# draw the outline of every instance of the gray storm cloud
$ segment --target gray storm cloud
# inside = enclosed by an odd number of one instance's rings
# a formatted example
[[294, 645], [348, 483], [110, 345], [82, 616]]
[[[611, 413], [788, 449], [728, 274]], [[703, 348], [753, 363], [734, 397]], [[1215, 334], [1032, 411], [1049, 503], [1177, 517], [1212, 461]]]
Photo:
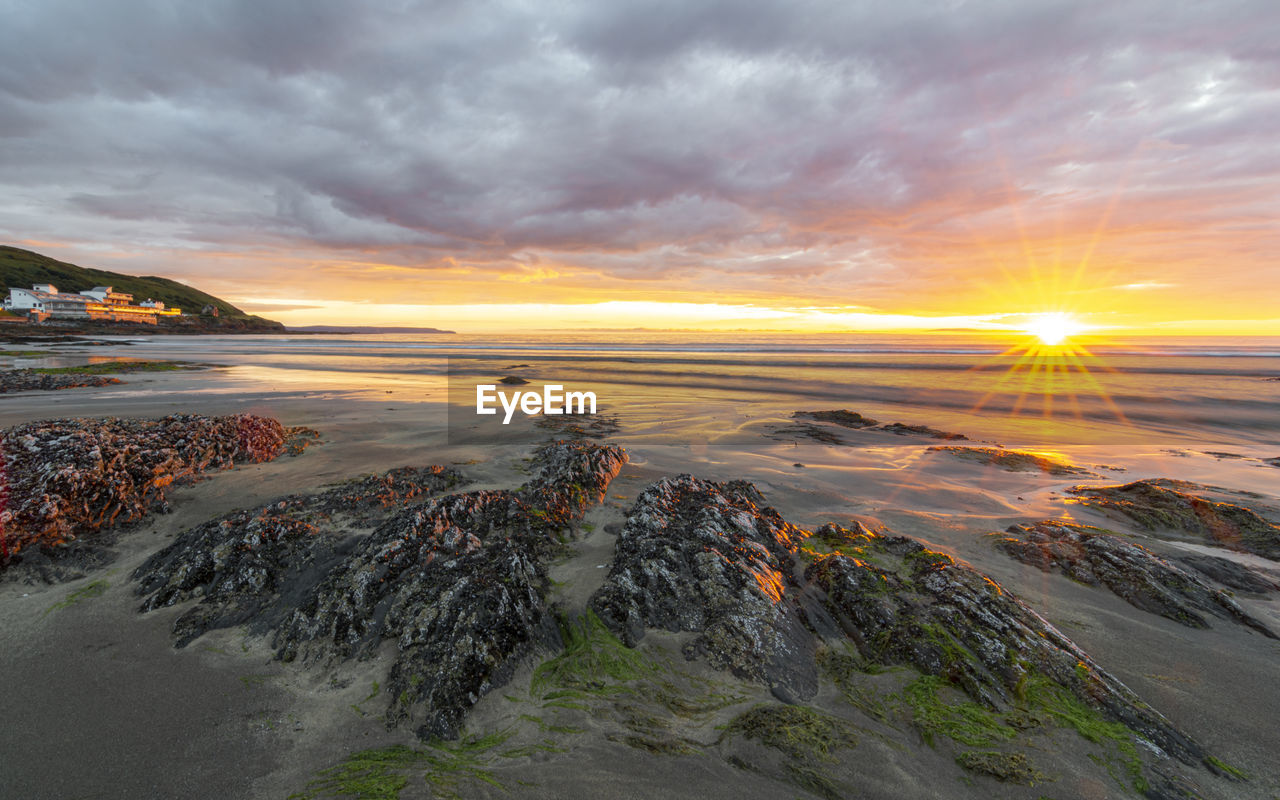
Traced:
[[0, 2], [0, 228], [10, 240], [47, 240], [146, 249], [372, 252], [386, 262], [426, 268], [463, 263], [481, 271], [547, 262], [628, 282], [680, 274], [710, 281], [729, 272], [763, 285], [801, 282], [817, 290], [856, 279], [870, 285], [942, 279], [958, 247], [1095, 227], [1104, 215], [1123, 252], [1153, 247], [1153, 230], [1194, 231], [1166, 258], [1202, 270], [1200, 249], [1225, 248], [1261, 270], [1277, 244], [1273, 226], [1280, 165], [1280, 7], [1270, 2], [1238, 3], [687, 3], [603, 3], [71, 2]]

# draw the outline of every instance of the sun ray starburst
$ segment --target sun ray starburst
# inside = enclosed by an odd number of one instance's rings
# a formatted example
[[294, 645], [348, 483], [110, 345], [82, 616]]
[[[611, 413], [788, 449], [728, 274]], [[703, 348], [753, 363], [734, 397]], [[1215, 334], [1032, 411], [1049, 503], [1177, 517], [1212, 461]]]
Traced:
[[[1063, 399], [1071, 417], [1078, 420], [1084, 417], [1080, 400], [1081, 395], [1097, 397], [1118, 420], [1126, 422], [1124, 414], [1094, 373], [1113, 371], [1079, 339], [1089, 328], [1067, 312], [1046, 312], [1031, 315], [1022, 327], [1020, 340], [992, 360], [1003, 362], [1012, 359], [1004, 372], [974, 406], [973, 413], [982, 410], [995, 396], [1016, 392], [1010, 406], [1011, 416], [1019, 416], [1030, 407], [1039, 406], [1040, 416], [1050, 421], [1059, 411]], [[974, 369], [990, 370], [989, 363]]]

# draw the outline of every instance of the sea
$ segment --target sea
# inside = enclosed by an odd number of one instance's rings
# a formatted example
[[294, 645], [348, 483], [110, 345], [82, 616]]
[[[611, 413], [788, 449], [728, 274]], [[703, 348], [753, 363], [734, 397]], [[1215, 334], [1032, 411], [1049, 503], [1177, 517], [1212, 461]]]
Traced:
[[887, 423], [923, 426], [1009, 446], [1048, 448], [1075, 445], [1274, 448], [1280, 457], [1280, 337], [1081, 337], [1052, 348], [1028, 337], [967, 333], [920, 334], [600, 331], [550, 332], [519, 334], [321, 334], [111, 337], [120, 346], [95, 349], [104, 357], [167, 358], [222, 365], [206, 392], [380, 401], [390, 394], [400, 403], [423, 403], [422, 413], [444, 414], [452, 432], [471, 417], [475, 385], [518, 376], [535, 390], [547, 383], [596, 392], [600, 412], [618, 421], [617, 438], [631, 442], [746, 444], [786, 429], [795, 412], [844, 409]]

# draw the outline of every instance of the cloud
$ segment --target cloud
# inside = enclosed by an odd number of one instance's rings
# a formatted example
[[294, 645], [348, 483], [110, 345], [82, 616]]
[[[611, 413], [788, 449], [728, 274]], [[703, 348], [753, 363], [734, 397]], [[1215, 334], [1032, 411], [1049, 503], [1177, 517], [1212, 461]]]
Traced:
[[[0, 234], [134, 253], [136, 263], [195, 281], [246, 280], [289, 287], [329, 279], [357, 292], [362, 269], [419, 300], [446, 287], [456, 302], [483, 302], [496, 275], [565, 295], [671, 291], [711, 300], [728, 294], [943, 313], [983, 296], [982, 283], [1088, 263], [1093, 286], [1208, 285], [1226, 269], [1242, 287], [1273, 275], [1280, 151], [1273, 124], [1280, 111], [1280, 10], [1273, 3], [927, 2], [398, 3], [373, 6], [316, 0], [277, 3], [50, 0], [7, 4], [0, 45]], [[1222, 285], [1222, 303], [1258, 303], [1258, 291]]]

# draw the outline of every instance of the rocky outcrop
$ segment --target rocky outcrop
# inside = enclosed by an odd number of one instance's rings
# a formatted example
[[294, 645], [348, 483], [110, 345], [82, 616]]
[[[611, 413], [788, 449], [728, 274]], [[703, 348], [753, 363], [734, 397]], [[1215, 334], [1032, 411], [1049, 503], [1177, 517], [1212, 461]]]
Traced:
[[176, 415], [157, 420], [119, 419], [67, 419], [31, 423], [7, 429], [0, 436], [0, 458], [3, 468], [4, 511], [0, 513], [0, 566], [40, 550], [50, 556], [58, 546], [111, 526], [138, 520], [153, 511], [167, 511], [167, 489], [211, 470], [227, 469], [238, 463], [268, 461], [283, 451], [286, 431], [276, 420], [252, 415], [223, 416]]
[[1022, 472], [1041, 472], [1049, 475], [1058, 476], [1072, 475], [1097, 477], [1095, 473], [1053, 457], [1035, 453], [1001, 448], [954, 446], [932, 446], [927, 449], [931, 452], [944, 452], [966, 461], [998, 467], [1007, 471]]
[[[912, 425], [898, 422], [886, 424], [880, 424], [874, 419], [846, 409], [815, 411], [798, 411], [793, 413], [792, 418], [833, 424], [841, 427], [858, 430], [877, 430], [907, 436], [921, 436], [929, 438], [965, 441], [969, 438], [959, 433], [949, 432], [923, 425]], [[844, 440], [830, 432], [812, 424], [801, 423], [794, 426], [776, 429], [773, 433], [805, 436], [829, 444], [845, 444]]]
[[420, 716], [422, 736], [455, 736], [460, 729], [464, 712], [492, 687], [506, 681], [518, 660], [539, 644], [558, 649], [556, 625], [543, 600], [547, 590], [545, 561], [555, 542], [554, 531], [516, 494], [499, 491], [481, 491], [447, 496], [391, 520], [358, 545], [283, 624], [275, 636], [279, 657], [286, 661], [369, 656], [385, 639], [395, 641], [396, 656], [387, 681], [393, 699], [387, 715], [389, 725]]
[[44, 391], [83, 387], [97, 387], [122, 383], [119, 379], [102, 375], [82, 374], [50, 374], [29, 370], [0, 370], [0, 394], [33, 391]]
[[1134, 606], [1193, 628], [1208, 628], [1208, 623], [1203, 615], [1208, 614], [1250, 627], [1271, 638], [1277, 638], [1265, 625], [1250, 615], [1231, 598], [1193, 575], [1158, 556], [1140, 545], [1101, 529], [1059, 521], [1044, 521], [1029, 525], [1013, 525], [1003, 534], [995, 534], [997, 548], [1015, 559], [1047, 572], [1055, 570], [1078, 582], [1092, 586], [1104, 586]]
[[481, 491], [442, 497], [392, 519], [361, 541], [278, 630], [274, 641], [282, 660], [314, 661], [318, 659], [358, 657], [369, 654], [384, 640], [394, 640], [397, 652], [387, 680], [392, 700], [386, 716], [389, 725], [417, 719], [421, 736], [456, 737], [466, 712], [484, 693], [508, 680], [517, 663], [539, 644], [558, 650], [559, 634], [546, 603], [548, 557], [556, 550], [561, 530], [600, 499], [626, 459], [620, 448], [558, 441], [541, 449], [534, 459], [539, 468], [538, 478], [516, 491]]
[[813, 411], [808, 412], [800, 411], [793, 413], [793, 418], [806, 419], [811, 419], [816, 421], [827, 422], [849, 428], [856, 429], [871, 427], [877, 425], [878, 421], [858, 413], [842, 409], [835, 410]]
[[686, 648], [687, 657], [704, 656], [716, 668], [728, 670], [740, 678], [763, 682], [782, 699], [811, 698], [817, 687], [813, 637], [805, 628], [794, 590], [793, 554], [804, 533], [782, 519], [772, 508], [761, 508], [765, 500], [753, 486], [744, 482], [719, 484], [684, 475], [659, 481], [640, 494], [618, 538], [612, 570], [590, 603], [598, 616], [631, 646], [644, 636], [645, 628], [698, 632]]
[[[559, 633], [547, 604], [547, 563], [565, 531], [589, 506], [599, 501], [627, 458], [620, 448], [563, 441], [547, 445], [534, 454], [538, 477], [516, 491], [486, 490], [436, 497], [390, 514], [367, 536], [343, 536], [326, 532], [304, 500], [275, 513], [238, 518], [225, 533], [212, 524], [183, 536], [184, 545], [139, 573], [140, 591], [151, 592], [143, 610], [201, 594], [208, 600], [187, 613], [194, 625], [174, 632], [181, 643], [203, 626], [237, 619], [270, 631], [280, 660], [316, 663], [371, 656], [387, 641], [395, 646], [386, 686], [391, 699], [386, 718], [389, 726], [413, 720], [422, 737], [456, 737], [466, 712], [483, 694], [506, 681], [520, 660], [539, 644], [558, 649]], [[209, 564], [225, 564], [235, 577], [228, 593]], [[388, 485], [382, 504], [395, 503], [408, 490]], [[407, 482], [433, 489], [431, 482], [412, 475]], [[203, 577], [194, 582], [184, 576], [197, 572]], [[326, 494], [322, 506], [336, 501]]]
[[1269, 592], [1280, 591], [1280, 582], [1274, 574], [1269, 576], [1230, 559], [1216, 556], [1202, 555], [1180, 556], [1177, 560], [1215, 581], [1234, 590], [1261, 594]]
[[911, 435], [922, 436], [930, 438], [952, 440], [968, 440], [967, 436], [957, 433], [949, 432], [923, 425], [910, 425], [902, 423], [893, 423], [881, 426], [878, 430], [882, 430], [900, 435]]
[[614, 562], [605, 583], [591, 601], [592, 610], [631, 645], [651, 629], [694, 633], [685, 648], [686, 658], [705, 658], [710, 665], [768, 685], [780, 699], [795, 702], [812, 694], [815, 651], [852, 644], [865, 664], [908, 667], [959, 688], [982, 706], [1004, 713], [1044, 702], [1046, 719], [1078, 712], [1120, 724], [1164, 754], [1192, 763], [1205, 757], [1201, 748], [1096, 664], [1072, 642], [989, 577], [910, 538], [880, 535], [859, 524], [850, 529], [830, 524], [811, 534], [783, 521], [752, 485], [742, 482], [716, 483], [684, 475], [659, 481], [639, 495], [617, 540]]
[[177, 619], [172, 630], [179, 648], [210, 630], [250, 622], [264, 630], [278, 622], [299, 598], [308, 596], [340, 556], [351, 537], [382, 520], [424, 494], [444, 490], [463, 482], [455, 470], [436, 466], [421, 469], [401, 468], [380, 476], [368, 476], [341, 484], [315, 495], [292, 495], [252, 510], [234, 512], [184, 532], [135, 571], [136, 593], [145, 597], [140, 610], [149, 611], [190, 600], [200, 601]]
[[1225, 548], [1251, 553], [1275, 560], [1280, 560], [1280, 527], [1253, 510], [1233, 503], [1216, 501], [1191, 492], [1195, 485], [1163, 480], [1143, 480], [1121, 485], [1096, 487], [1092, 486], [1076, 486], [1067, 490], [1077, 496], [1079, 504], [1119, 516], [1157, 535], [1188, 535]]
[[912, 539], [828, 526], [818, 532], [828, 540], [845, 540], [840, 552], [819, 556], [804, 576], [825, 593], [824, 607], [869, 662], [884, 664], [906, 664], [960, 687], [975, 700], [991, 708], [1010, 708], [1029, 684], [1045, 681], [1092, 709], [1123, 724], [1166, 753], [1191, 763], [1204, 757], [1201, 748], [1099, 666], [1064, 635], [987, 576]]

